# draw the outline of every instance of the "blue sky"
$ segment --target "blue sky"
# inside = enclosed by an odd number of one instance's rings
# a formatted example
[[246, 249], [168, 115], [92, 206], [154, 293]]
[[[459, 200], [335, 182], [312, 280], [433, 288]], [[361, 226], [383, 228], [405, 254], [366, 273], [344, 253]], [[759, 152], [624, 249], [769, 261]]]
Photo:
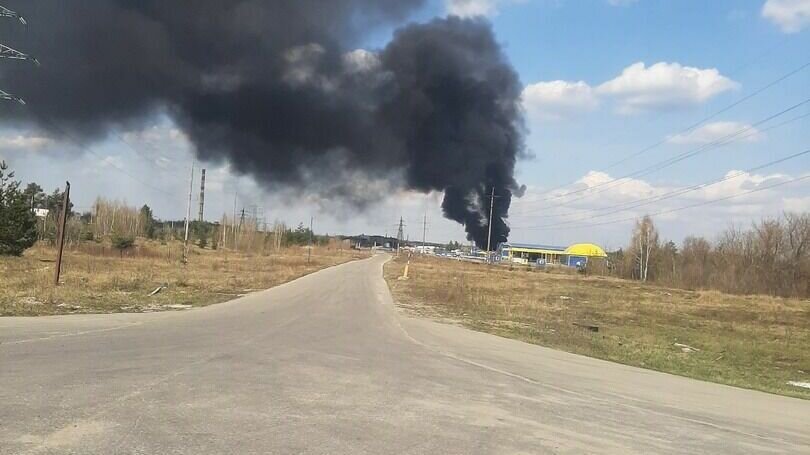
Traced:
[[[599, 165], [612, 163], [616, 158], [642, 148], [699, 120], [799, 66], [810, 53], [810, 41], [805, 33], [787, 35], [778, 27], [761, 16], [763, 1], [684, 1], [680, 2], [638, 1], [617, 8], [604, 1], [575, 2], [530, 2], [502, 7], [500, 13], [493, 17], [493, 23], [511, 59], [526, 84], [552, 80], [583, 81], [593, 86], [614, 78], [626, 67], [637, 62], [653, 63], [668, 62], [704, 69], [713, 68], [740, 85], [736, 88], [724, 91], [704, 101], [679, 109], [651, 109], [643, 115], [615, 115], [604, 108], [568, 121], [533, 126], [530, 144], [544, 163], [562, 172], [554, 174], [566, 180], [574, 177], [582, 160]], [[809, 70], [723, 116], [727, 120], [753, 122], [808, 93]], [[710, 157], [704, 160], [709, 166], [689, 166], [688, 177], [708, 178], [728, 161]], [[740, 165], [751, 164], [761, 155], [763, 146], [736, 148]], [[677, 167], [661, 174], [666, 178], [680, 180], [686, 177], [682, 169]], [[570, 155], [577, 155], [581, 160], [551, 160], [552, 156]], [[666, 155], [667, 149], [649, 155], [659, 157]]]
[[[810, 181], [806, 180], [769, 189], [763, 187], [810, 175], [810, 154], [748, 174], [740, 171], [810, 148], [810, 115], [810, 102], [758, 127], [752, 124], [810, 97], [810, 66], [683, 135], [678, 132], [810, 62], [810, 0], [681, 0], [435, 0], [411, 19], [421, 21], [446, 14], [483, 15], [488, 19], [525, 86], [523, 103], [527, 116], [527, 146], [535, 158], [518, 162], [518, 179], [529, 187], [525, 197], [513, 203], [511, 240], [563, 244], [590, 240], [614, 249], [628, 242], [633, 217], [706, 202], [759, 188], [757, 192], [714, 204], [655, 217], [663, 236], [679, 242], [689, 234], [713, 236], [730, 225], [745, 226], [762, 217], [776, 215], [785, 210], [810, 211]], [[0, 158], [10, 161], [23, 181], [36, 180], [49, 190], [71, 178], [77, 206], [89, 208], [97, 195], [104, 194], [139, 205], [146, 202], [163, 218], [183, 218], [189, 164], [193, 159], [192, 146], [166, 116], [158, 116], [146, 130], [116, 132], [76, 160], [66, 159], [69, 146], [32, 131], [0, 128]], [[392, 232], [399, 217], [404, 216], [414, 237], [420, 237], [423, 214], [429, 218], [428, 239], [435, 241], [463, 240], [463, 229], [441, 217], [439, 196], [401, 192], [360, 215], [317, 199], [266, 193], [249, 178], [233, 175], [224, 163], [201, 163], [208, 168], [208, 218], [214, 219], [231, 210], [236, 192], [239, 206], [262, 205], [269, 219], [295, 224], [315, 215], [320, 232]], [[611, 180], [701, 147], [709, 149], [667, 168], [618, 183]], [[383, 46], [393, 30], [378, 30], [360, 45], [372, 50]], [[728, 175], [728, 180], [668, 199], [665, 195]], [[656, 202], [620, 211], [606, 209], [647, 198]], [[603, 170], [625, 157], [662, 141], [658, 146], [625, 163]], [[705, 145], [734, 134], [741, 136], [720, 148]], [[770, 126], [793, 119], [791, 123], [766, 131]]]

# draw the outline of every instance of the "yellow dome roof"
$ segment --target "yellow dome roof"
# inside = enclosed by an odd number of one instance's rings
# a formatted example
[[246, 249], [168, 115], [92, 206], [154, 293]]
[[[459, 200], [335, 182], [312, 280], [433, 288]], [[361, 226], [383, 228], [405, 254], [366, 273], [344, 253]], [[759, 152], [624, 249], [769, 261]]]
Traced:
[[604, 250], [600, 247], [594, 244], [586, 243], [579, 244], [575, 244], [568, 247], [563, 254], [579, 256], [598, 257], [608, 257]]

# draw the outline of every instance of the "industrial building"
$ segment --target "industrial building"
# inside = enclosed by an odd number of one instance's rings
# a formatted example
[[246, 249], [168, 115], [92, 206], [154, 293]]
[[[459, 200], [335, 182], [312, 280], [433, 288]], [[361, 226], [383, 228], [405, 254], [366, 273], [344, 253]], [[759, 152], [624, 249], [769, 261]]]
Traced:
[[499, 247], [497, 257], [501, 262], [512, 262], [524, 264], [551, 265], [561, 265], [573, 267], [585, 267], [590, 259], [606, 259], [607, 255], [603, 249], [595, 244], [587, 243], [574, 244], [568, 247], [547, 245], [516, 243], [502, 243]]

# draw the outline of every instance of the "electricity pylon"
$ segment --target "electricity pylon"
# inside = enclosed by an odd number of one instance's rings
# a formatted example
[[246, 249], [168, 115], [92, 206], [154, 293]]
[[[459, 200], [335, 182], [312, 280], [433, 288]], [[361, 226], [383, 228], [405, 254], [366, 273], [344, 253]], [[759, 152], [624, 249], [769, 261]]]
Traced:
[[0, 6], [0, 17], [13, 18], [20, 20], [18, 21], [24, 25], [28, 25], [26, 21], [22, 16], [17, 13], [2, 6]]
[[24, 53], [5, 45], [0, 42], [0, 58], [4, 58], [30, 61], [39, 66], [39, 61], [35, 58], [28, 54]]
[[[39, 66], [38, 60], [30, 55], [22, 52], [0, 43], [0, 58], [23, 60], [30, 61]], [[23, 25], [27, 25], [26, 20], [19, 14], [0, 5], [0, 17], [15, 18], [19, 20]], [[21, 104], [25, 104], [24, 100], [17, 96], [4, 91], [0, 88], [0, 100], [5, 100], [14, 101]]]
[[24, 105], [25, 101], [18, 97], [14, 95], [8, 93], [0, 89], [0, 100], [5, 100], [14, 101]]

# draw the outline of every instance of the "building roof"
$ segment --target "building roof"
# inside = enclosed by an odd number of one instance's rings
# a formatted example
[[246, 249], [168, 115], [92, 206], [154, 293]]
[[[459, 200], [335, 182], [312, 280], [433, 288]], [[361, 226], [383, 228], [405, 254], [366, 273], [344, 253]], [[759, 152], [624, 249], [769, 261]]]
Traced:
[[607, 257], [607, 255], [603, 249], [597, 245], [588, 243], [581, 243], [572, 245], [567, 248], [564, 253], [568, 255], [576, 256], [599, 257]]
[[514, 249], [533, 250], [537, 250], [554, 251], [561, 252], [565, 251], [566, 247], [562, 246], [557, 246], [537, 244], [519, 243], [504, 243], [503, 247]]

